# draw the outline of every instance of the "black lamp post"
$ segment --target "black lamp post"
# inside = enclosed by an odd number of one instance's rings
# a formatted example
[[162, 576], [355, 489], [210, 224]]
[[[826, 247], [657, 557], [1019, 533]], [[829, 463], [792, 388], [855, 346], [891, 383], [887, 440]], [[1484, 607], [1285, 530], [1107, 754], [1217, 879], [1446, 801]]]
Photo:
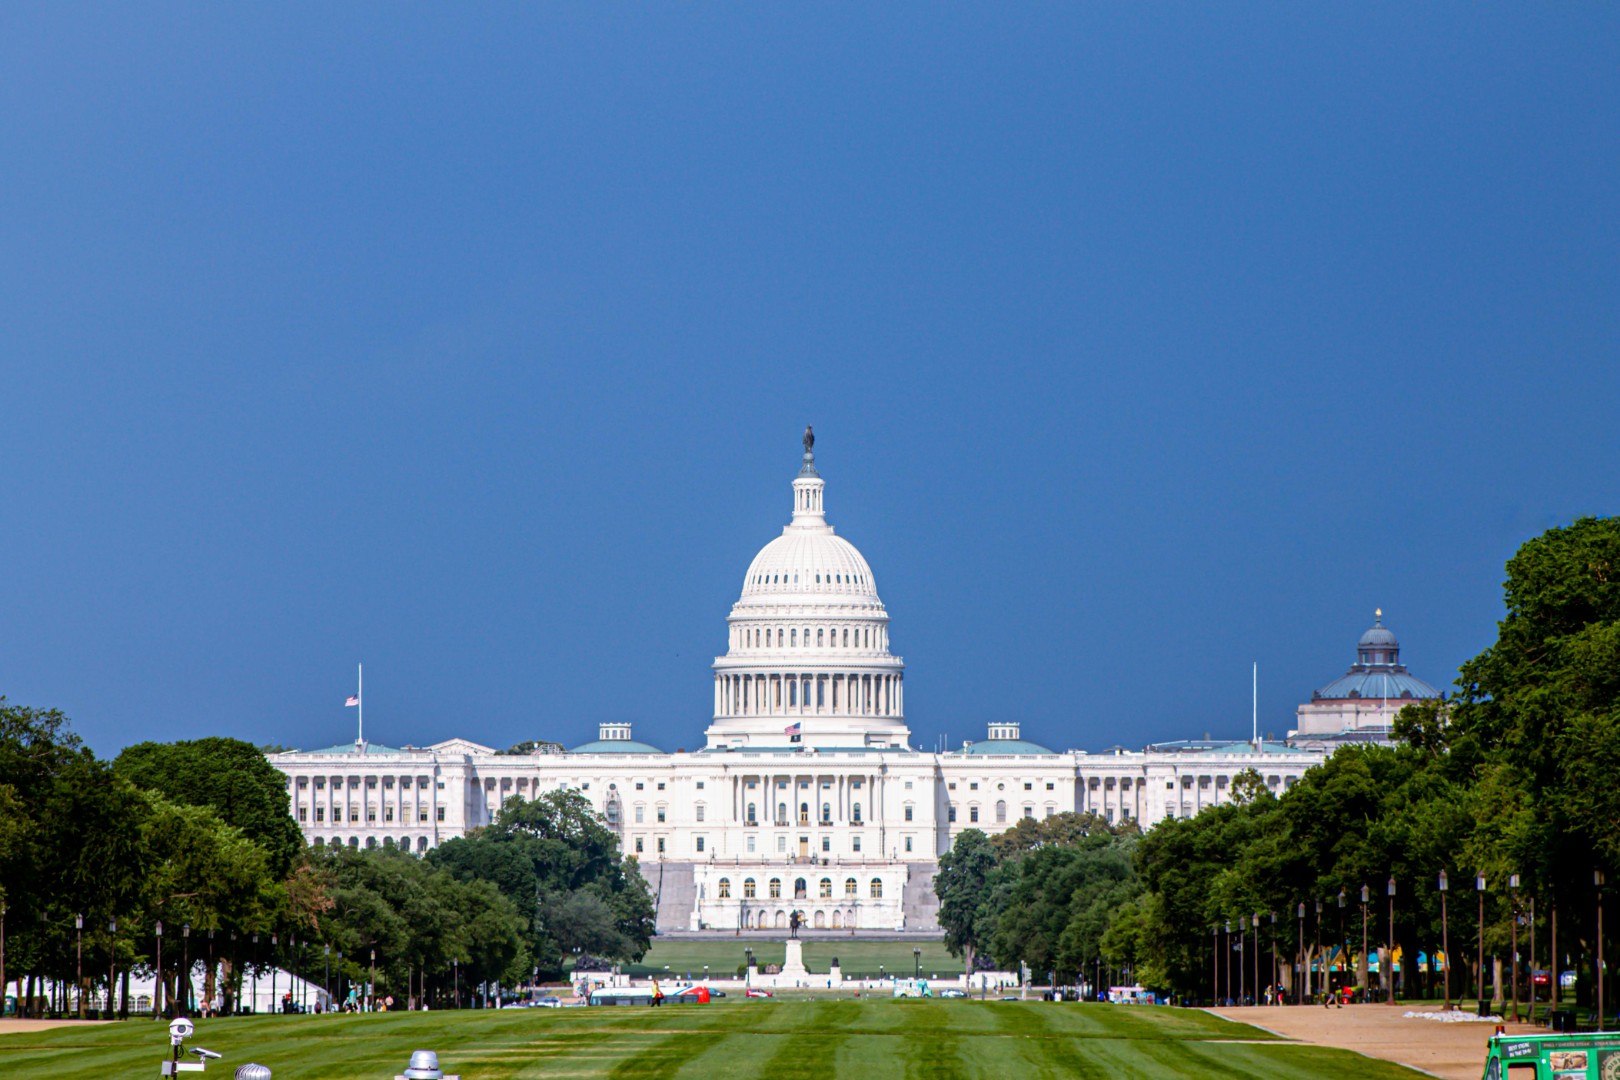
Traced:
[[1248, 967], [1244, 953], [1244, 946], [1247, 935], [1247, 915], [1240, 915], [1239, 924], [1240, 936], [1237, 950], [1240, 972], [1240, 981], [1238, 1002], [1241, 1006], [1246, 996], [1246, 984]]
[[1515, 873], [1509, 877], [1511, 926], [1511, 968], [1510, 972], [1511, 990], [1511, 1019], [1516, 1023], [1519, 1019], [1518, 984], [1519, 980], [1518, 963], [1517, 929], [1519, 917], [1517, 892], [1520, 880], [1519, 875]]
[[1362, 988], [1364, 999], [1368, 990], [1367, 979], [1365, 972], [1368, 964], [1367, 951], [1367, 927], [1369, 892], [1368, 885], [1362, 884], [1360, 891], [1360, 901], [1363, 926], [1362, 931], [1362, 946], [1360, 964], [1361, 969], [1358, 973], [1358, 979], [1362, 984]]
[[920, 978], [920, 947], [914, 947], [913, 951], [914, 955], [914, 979]]
[[330, 971], [330, 960], [331, 948], [329, 943], [323, 946], [323, 963], [324, 967], [323, 982], [323, 987], [327, 995], [327, 999], [328, 1007], [330, 1007], [331, 998]]
[[183, 926], [183, 970], [185, 987], [182, 993], [182, 1000], [180, 1008], [182, 1014], [189, 1015], [192, 1010], [191, 1005], [191, 993], [189, 959], [189, 944], [190, 926], [186, 922]]
[[751, 977], [754, 966], [753, 951], [751, 947], [745, 947], [745, 989], [751, 988]]
[[115, 1015], [114, 997], [116, 984], [116, 944], [117, 920], [113, 918], [109, 922], [110, 945], [109, 960], [108, 1020], [113, 1019]]
[[[1278, 962], [1276, 946], [1277, 942], [1277, 913], [1274, 909], [1270, 914], [1271, 932], [1271, 952], [1273, 975], [1272, 981], [1275, 986], [1278, 982]], [[1281, 1005], [1281, 989], [1279, 984], [1276, 1002]]]
[[1252, 924], [1254, 932], [1253, 972], [1254, 976], [1254, 998], [1257, 1005], [1261, 1001], [1260, 974], [1259, 976], [1261, 949], [1259, 939], [1259, 935], [1261, 924], [1260, 912], [1255, 912], [1252, 917]]
[[1225, 935], [1225, 1000], [1228, 1005], [1231, 1001], [1231, 943], [1230, 939], [1231, 931], [1231, 920], [1226, 920], [1223, 927]]
[[1219, 936], [1220, 928], [1219, 923], [1212, 923], [1212, 973], [1211, 996], [1212, 1004], [1219, 1005]]
[[76, 955], [77, 1009], [78, 1017], [84, 1020], [84, 987], [82, 965], [82, 942], [83, 914], [75, 914], [76, 942]]
[[155, 922], [155, 930], [157, 961], [157, 984], [155, 991], [156, 1016], [160, 1018], [167, 1014], [168, 998], [163, 972], [163, 960], [162, 956], [163, 940], [163, 924], [161, 920]]
[[1299, 973], [1299, 980], [1296, 990], [1297, 1004], [1304, 1004], [1305, 986], [1307, 979], [1306, 971], [1303, 933], [1305, 913], [1305, 904], [1301, 901], [1297, 906], [1297, 912], [1299, 929], [1298, 948], [1298, 954], [1300, 958]]
[[1602, 869], [1594, 870], [1593, 880], [1596, 892], [1597, 918], [1596, 962], [1597, 979], [1598, 1026], [1601, 1031], [1605, 1010], [1605, 996], [1604, 979], [1605, 971], [1603, 947], [1603, 916], [1602, 891], [1605, 884], [1605, 876]]
[[1448, 939], [1446, 898], [1448, 889], [1448, 881], [1446, 873], [1443, 868], [1439, 873], [1438, 880], [1438, 886], [1442, 907], [1442, 936], [1443, 980], [1445, 1000], [1444, 1009], [1448, 1012], [1451, 1008], [1449, 986], [1450, 959]]
[[1346, 900], [1345, 890], [1342, 886], [1337, 896], [1337, 904], [1339, 911], [1339, 942], [1341, 967], [1346, 957], [1347, 950], [1344, 924]]
[[1392, 874], [1387, 883], [1387, 891], [1389, 899], [1388, 947], [1389, 969], [1389, 981], [1387, 991], [1387, 1003], [1392, 1006], [1396, 1005], [1395, 992], [1395, 962], [1394, 958], [1395, 946], [1394, 906], [1397, 887], [1396, 880]]
[[1486, 887], [1486, 880], [1483, 874], [1476, 874], [1475, 884], [1478, 901], [1477, 958], [1477, 987], [1476, 1000], [1479, 1004], [1484, 1004], [1483, 989], [1484, 978], [1483, 957], [1483, 910]]
[[257, 975], [259, 934], [255, 933], [252, 937], [253, 970], [252, 979], [253, 1013], [257, 1015]]
[[459, 994], [459, 958], [453, 958], [454, 999], [456, 1009], [460, 1009]]

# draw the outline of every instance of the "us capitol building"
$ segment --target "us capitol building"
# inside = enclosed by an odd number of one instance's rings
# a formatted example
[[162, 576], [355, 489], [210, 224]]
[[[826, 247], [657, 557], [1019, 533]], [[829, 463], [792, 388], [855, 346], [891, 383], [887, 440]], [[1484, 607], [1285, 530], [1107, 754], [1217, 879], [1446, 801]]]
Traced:
[[[960, 829], [1006, 830], [1019, 819], [1091, 811], [1112, 822], [1192, 815], [1227, 800], [1233, 777], [1254, 768], [1273, 791], [1284, 790], [1338, 742], [1387, 736], [1387, 715], [1352, 706], [1341, 731], [1327, 720], [1330, 701], [1317, 694], [1308, 743], [1191, 741], [1101, 752], [1055, 751], [1022, 739], [1017, 721], [990, 721], [986, 739], [940, 753], [912, 749], [905, 719], [904, 662], [890, 651], [888, 615], [865, 557], [828, 523], [808, 429], [802, 466], [792, 483], [792, 520], [751, 562], [728, 620], [728, 650], [713, 663], [713, 713], [703, 750], [669, 753], [633, 737], [629, 723], [603, 723], [597, 740], [566, 750], [545, 743], [535, 754], [513, 755], [458, 737], [427, 747], [393, 748], [362, 741], [321, 750], [273, 753], [268, 760], [287, 776], [294, 815], [310, 844], [397, 847], [420, 852], [492, 821], [504, 801], [562, 788], [583, 793], [639, 861], [657, 902], [660, 931], [782, 929], [796, 909], [811, 929], [937, 931], [932, 878]], [[1379, 659], [1394, 655], [1393, 635], [1380, 627]], [[1422, 697], [1434, 690], [1411, 679]]]

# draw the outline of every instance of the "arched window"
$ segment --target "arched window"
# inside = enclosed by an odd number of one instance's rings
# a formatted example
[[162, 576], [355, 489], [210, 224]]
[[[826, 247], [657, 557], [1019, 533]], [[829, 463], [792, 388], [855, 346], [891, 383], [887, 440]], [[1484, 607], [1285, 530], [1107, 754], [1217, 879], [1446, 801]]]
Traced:
[[790, 631], [790, 645], [796, 648], [798, 641], [798, 630], [795, 628]]
[[794, 895], [795, 899], [807, 899], [807, 881], [803, 878], [797, 878], [794, 883]]
[[756, 804], [750, 801], [746, 807], [746, 820], [749, 825], [753, 825], [757, 823], [756, 808]]
[[780, 825], [784, 825], [788, 824], [787, 803], [779, 803], [777, 807], [777, 812], [776, 823]]
[[718, 883], [718, 898], [723, 899], [729, 899], [731, 895], [731, 883], [729, 878], [721, 878]]
[[821, 820], [822, 824], [831, 824], [831, 803], [823, 802], [821, 809]]
[[852, 804], [852, 822], [859, 824], [862, 820], [862, 810], [861, 803], [857, 802]]
[[846, 627], [842, 634], [842, 641], [843, 647], [848, 648], [849, 646], [849, 631]]
[[858, 890], [858, 883], [856, 879], [852, 877], [845, 880], [844, 887], [845, 896], [851, 898], [856, 897]]
[[743, 897], [746, 899], [754, 899], [756, 896], [756, 880], [750, 877], [744, 880], [743, 885]]
[[817, 647], [823, 646], [823, 639], [824, 631], [818, 627], [816, 634]]
[[870, 883], [870, 898], [875, 899], [881, 899], [883, 895], [883, 887], [881, 879], [874, 877]]
[[809, 804], [801, 802], [799, 809], [799, 824], [804, 825], [809, 823], [809, 814], [810, 816]]
[[781, 879], [777, 878], [771, 878], [768, 883], [769, 891], [768, 896], [773, 899], [780, 899], [782, 887]]
[[819, 883], [819, 890], [818, 894], [820, 898], [831, 898], [833, 894], [833, 884], [831, 878], [822, 878]]
[[1003, 800], [999, 800], [996, 804], [996, 823], [1006, 823], [1007, 803]]

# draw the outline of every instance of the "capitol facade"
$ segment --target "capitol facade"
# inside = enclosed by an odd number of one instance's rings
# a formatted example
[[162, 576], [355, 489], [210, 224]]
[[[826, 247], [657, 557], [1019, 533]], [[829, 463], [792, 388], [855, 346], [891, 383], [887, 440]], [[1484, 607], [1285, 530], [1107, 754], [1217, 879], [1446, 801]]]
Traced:
[[1283, 743], [1197, 741], [1101, 752], [1055, 751], [1021, 738], [1018, 722], [990, 720], [985, 739], [942, 752], [912, 749], [905, 717], [905, 662], [890, 650], [889, 619], [869, 563], [827, 520], [822, 480], [808, 431], [802, 466], [792, 482], [792, 520], [750, 563], [728, 619], [727, 651], [713, 662], [713, 711], [702, 750], [670, 753], [635, 738], [629, 723], [603, 723], [597, 740], [569, 749], [542, 745], [535, 753], [511, 754], [459, 737], [425, 747], [390, 747], [362, 741], [321, 750], [272, 753], [268, 760], [286, 775], [294, 817], [314, 845], [395, 846], [418, 853], [491, 822], [505, 801], [568, 788], [585, 796], [638, 859], [655, 897], [661, 932], [784, 929], [797, 910], [808, 927], [852, 931], [936, 931], [938, 906], [931, 885], [940, 857], [964, 828], [1000, 832], [1027, 818], [1091, 811], [1114, 823], [1188, 816], [1228, 800], [1233, 777], [1252, 768], [1278, 793], [1320, 760], [1327, 743], [1306, 747]]

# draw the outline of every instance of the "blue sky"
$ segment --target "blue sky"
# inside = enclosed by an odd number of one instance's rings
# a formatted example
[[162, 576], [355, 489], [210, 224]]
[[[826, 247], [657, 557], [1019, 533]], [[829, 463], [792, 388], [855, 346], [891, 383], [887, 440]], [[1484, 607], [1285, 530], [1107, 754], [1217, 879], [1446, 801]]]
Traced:
[[785, 524], [803, 424], [814, 422], [831, 520], [870, 560], [908, 670], [907, 715], [919, 743], [982, 737], [987, 720], [1021, 719], [1027, 736], [1062, 749], [1249, 730], [1250, 662], [1259, 661], [1261, 728], [1281, 733], [1297, 703], [1350, 664], [1355, 639], [1382, 605], [1415, 673], [1439, 685], [1494, 637], [1504, 562], [1524, 539], [1581, 515], [1614, 513], [1620, 493], [1620, 226], [1620, 12], [1608, 5], [216, 5], [9, 5], [0, 19], [0, 399], [7, 439], [0, 467], [0, 694], [67, 711], [95, 749], [214, 733], [311, 748], [352, 737], [354, 663], [367, 664], [367, 730], [378, 742], [584, 740], [610, 719], [667, 748], [699, 746], [711, 701], [708, 669], [751, 556]]

